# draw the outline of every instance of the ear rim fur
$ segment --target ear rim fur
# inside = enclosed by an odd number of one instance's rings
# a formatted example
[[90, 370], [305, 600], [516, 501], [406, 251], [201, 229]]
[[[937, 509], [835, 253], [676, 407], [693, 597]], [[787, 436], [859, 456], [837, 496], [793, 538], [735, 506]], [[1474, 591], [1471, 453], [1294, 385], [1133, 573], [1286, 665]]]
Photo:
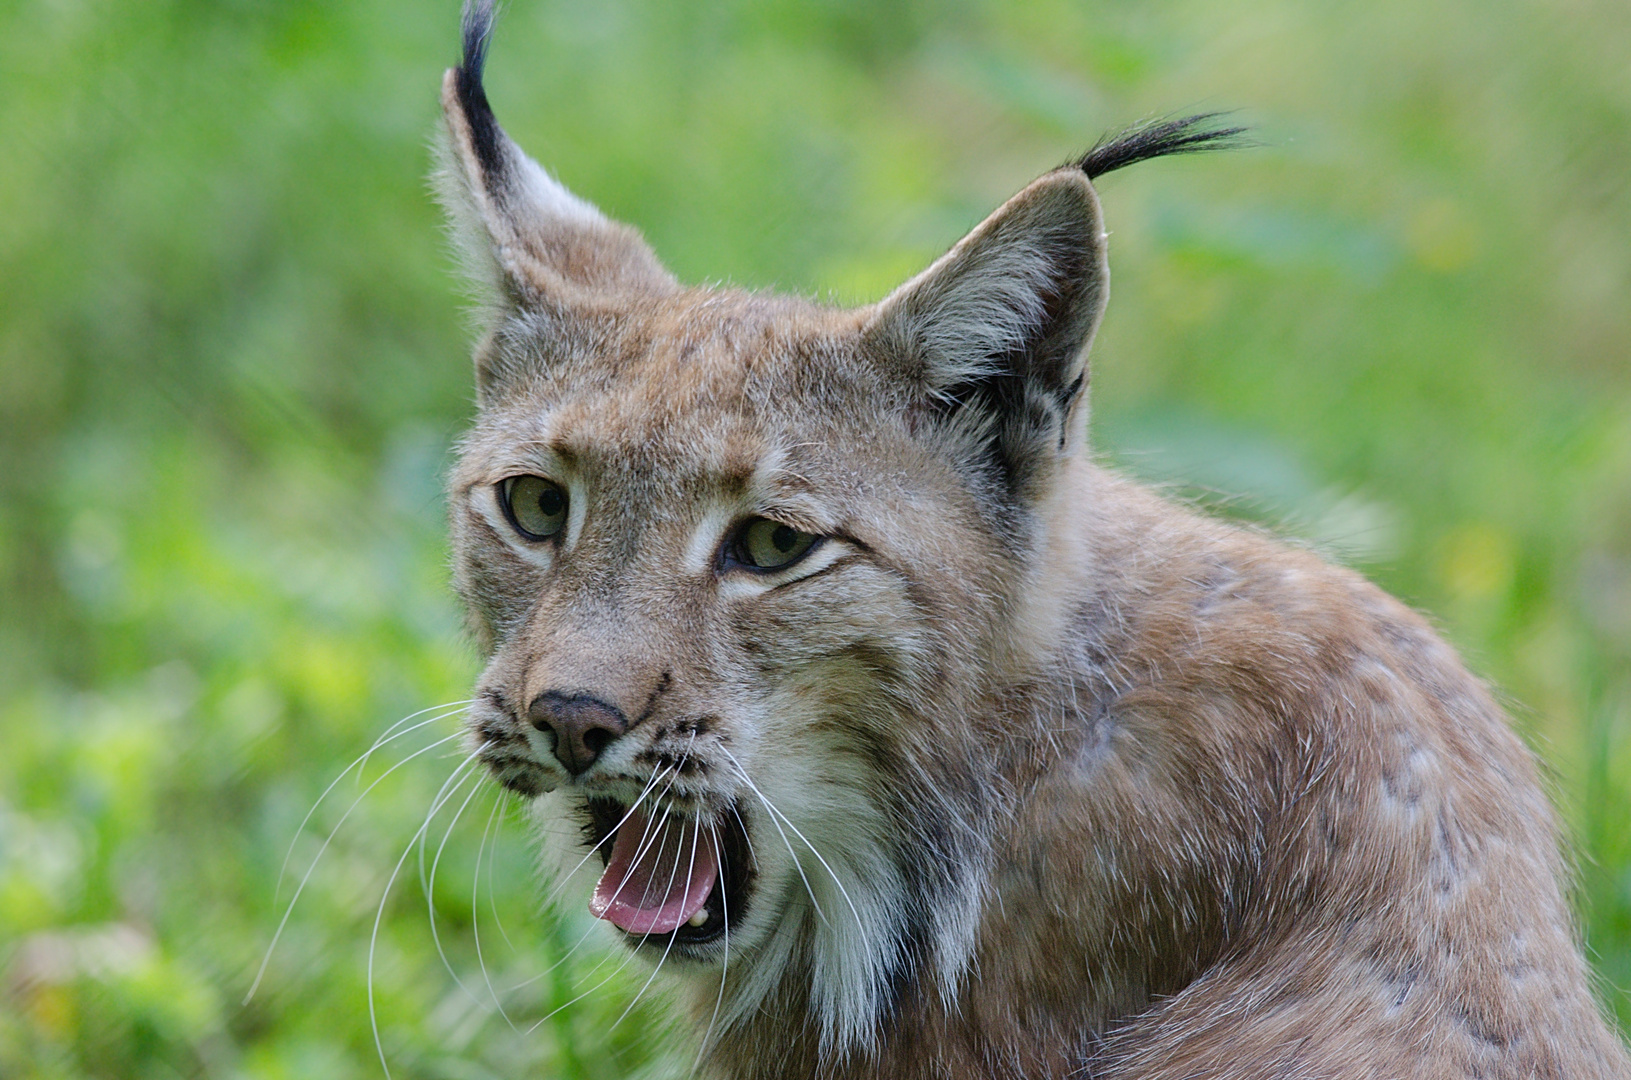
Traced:
[[[877, 304], [864, 330], [872, 338], [912, 328], [892, 324], [915, 315], [923, 322], [947, 314], [953, 303], [936, 301], [935, 291], [977, 293], [981, 276], [998, 285], [1003, 277], [990, 266], [993, 257], [1039, 253], [1011, 251], [1039, 226], [1052, 231], [1050, 239], [1081, 243], [1084, 270], [1092, 273], [1085, 287], [1090, 307], [1082, 340], [1082, 351], [1091, 343], [1107, 299], [1109, 273], [1106, 241], [1098, 195], [1083, 173], [1069, 166], [1043, 175], [1002, 204], [931, 265], [900, 286]], [[1002, 308], [1019, 318], [1005, 326], [986, 323], [992, 331], [978, 344], [970, 344], [965, 353], [1004, 351], [1021, 343], [1012, 335], [1040, 327], [1042, 292], [1033, 288], [1012, 297], [1032, 311], [1014, 311], [1012, 302]], [[936, 390], [979, 374], [995, 374], [971, 358], [960, 363], [950, 355], [954, 347], [926, 341], [915, 343], [915, 352], [938, 352], [954, 367], [932, 368], [932, 356], [918, 356], [924, 367], [920, 374], [928, 386]], [[1041, 275], [1030, 276], [1036, 285], [1064, 283], [1062, 274], [1047, 273], [1055, 260], [1045, 257]], [[976, 294], [960, 298], [970, 308], [981, 307]], [[1051, 222], [1042, 219], [1056, 211], [1063, 220]], [[916, 304], [928, 309], [915, 313], [909, 309]]]
[[549, 223], [571, 230], [619, 230], [593, 205], [570, 192], [508, 138], [491, 113], [477, 75], [472, 76], [463, 66], [445, 72], [441, 95], [445, 124], [437, 180], [442, 202], [455, 228], [462, 230], [461, 248], [485, 244], [493, 266], [501, 275], [501, 284], [518, 300], [574, 285], [540, 250], [540, 237], [528, 235], [528, 226]]
[[879, 302], [862, 328], [864, 347], [910, 383], [917, 426], [928, 425], [983, 487], [998, 486], [1005, 494], [997, 501], [1024, 504], [1036, 496], [1031, 486], [1053, 460], [1073, 454], [1086, 439], [1081, 406], [1087, 381], [1087, 356], [1106, 307], [1109, 287], [1107, 240], [1096, 190], [1082, 171], [1071, 165], [1043, 175], [1004, 203], [934, 263]]
[[[607, 218], [594, 205], [570, 192], [508, 137], [492, 112], [482, 80], [494, 16], [493, 0], [466, 0], [462, 20], [461, 64], [445, 72], [440, 93], [445, 126], [435, 143], [433, 183], [445, 212], [459, 267], [476, 292], [478, 390], [484, 399], [517, 376], [517, 364], [488, 356], [503, 325], [521, 317], [533, 334], [569, 334], [573, 313], [624, 303], [634, 296], [666, 294], [680, 287], [636, 229]], [[571, 352], [565, 340], [560, 349], [532, 349], [536, 355]]]

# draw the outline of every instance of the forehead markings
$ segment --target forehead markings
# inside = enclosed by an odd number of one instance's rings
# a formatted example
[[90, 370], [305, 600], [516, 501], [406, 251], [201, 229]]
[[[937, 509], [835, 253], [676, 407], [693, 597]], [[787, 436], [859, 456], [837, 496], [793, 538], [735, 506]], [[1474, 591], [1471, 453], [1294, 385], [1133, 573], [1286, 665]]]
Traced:
[[571, 448], [558, 436], [560, 408], [556, 403], [533, 402], [504, 408], [484, 409], [478, 417], [475, 437], [466, 442], [464, 449], [466, 462], [474, 465], [475, 483], [491, 483], [510, 475], [533, 474], [558, 479], [555, 474], [572, 465]]
[[[686, 572], [711, 573], [720, 543], [734, 522], [765, 510], [811, 532], [820, 512], [797, 504], [807, 503], [811, 482], [790, 465], [785, 447], [767, 446], [750, 409], [720, 407], [719, 392], [725, 391], [725, 404], [735, 400], [746, 357], [728, 355], [743, 327], [729, 318], [645, 345], [645, 363], [630, 366], [621, 379], [565, 390], [549, 407], [505, 418], [498, 425], [511, 444], [489, 471], [493, 482], [510, 475], [537, 473], [568, 487], [568, 518], [559, 549], [570, 552], [582, 541], [590, 508], [610, 496], [623, 513], [696, 522], [681, 550]], [[725, 345], [724, 365], [687, 365], [680, 355], [699, 338], [716, 348]], [[500, 511], [495, 523], [518, 549], [535, 558], [535, 548], [516, 537]], [[675, 372], [687, 366], [713, 367], [712, 371]], [[667, 505], [652, 504], [650, 499], [674, 499]]]
[[791, 308], [782, 303], [727, 290], [709, 291], [664, 313], [653, 325], [644, 354], [620, 370], [621, 392], [644, 407], [679, 417], [695, 408], [710, 412], [738, 411], [752, 398], [760, 397], [788, 374], [805, 351], [800, 344], [819, 332], [802, 304]]

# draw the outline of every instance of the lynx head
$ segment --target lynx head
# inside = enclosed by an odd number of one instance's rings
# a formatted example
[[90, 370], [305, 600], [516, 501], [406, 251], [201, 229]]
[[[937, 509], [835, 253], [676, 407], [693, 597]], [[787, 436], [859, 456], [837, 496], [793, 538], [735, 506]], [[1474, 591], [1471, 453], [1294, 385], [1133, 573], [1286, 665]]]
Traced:
[[831, 1053], [866, 1047], [891, 996], [910, 983], [953, 989], [968, 962], [986, 883], [990, 827], [1036, 720], [1008, 692], [1036, 677], [1055, 633], [1043, 570], [1071, 536], [1056, 526], [1055, 492], [1084, 440], [1085, 354], [1106, 301], [1105, 237], [1090, 173], [1220, 138], [1182, 123], [1149, 128], [1032, 182], [920, 275], [874, 306], [841, 311], [798, 299], [678, 285], [637, 233], [566, 190], [512, 143], [493, 119], [481, 82], [490, 5], [466, 8], [463, 63], [445, 76], [444, 197], [472, 272], [486, 287], [485, 323], [475, 358], [479, 411], [450, 482], [457, 584], [487, 659], [468, 724], [473, 749], [499, 782], [528, 797], [565, 871], [588, 864], [578, 899], [619, 930], [628, 947], [677, 969], [726, 1028], [757, 1009], [805, 1010]]

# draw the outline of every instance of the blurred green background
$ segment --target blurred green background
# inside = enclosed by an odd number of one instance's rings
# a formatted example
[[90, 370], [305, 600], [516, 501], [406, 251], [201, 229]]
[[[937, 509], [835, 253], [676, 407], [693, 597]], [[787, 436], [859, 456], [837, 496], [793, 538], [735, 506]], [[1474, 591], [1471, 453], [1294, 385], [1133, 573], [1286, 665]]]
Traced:
[[[395, 1077], [682, 1075], [690, 1063], [647, 1000], [617, 1022], [642, 981], [579, 940], [584, 914], [538, 915], [536, 878], [518, 811], [485, 786], [461, 785], [427, 829], [426, 875], [440, 845], [434, 937], [415, 851], [382, 906], [386, 883], [455, 764], [447, 715], [387, 746], [300, 822], [326, 785], [398, 718], [463, 697], [477, 666], [448, 593], [439, 475], [472, 408], [462, 298], [425, 180], [441, 70], [455, 58], [456, 0], [3, 0], [0, 30], [0, 1076], [362, 1078], [383, 1075], [369, 1016], [370, 939], [380, 1041]], [[1036, 0], [513, 1], [496, 38], [488, 85], [509, 131], [577, 192], [640, 227], [680, 276], [867, 301], [919, 268], [1010, 193], [1111, 127], [1168, 111], [1240, 107], [1265, 145], [1251, 152], [1148, 164], [1103, 180], [1116, 290], [1094, 357], [1094, 438], [1109, 458], [1186, 496], [1321, 544], [1434, 616], [1475, 667], [1508, 693], [1517, 724], [1547, 763], [1577, 846], [1579, 908], [1606, 1007], [1631, 1018], [1631, 696], [1631, 6], [1620, 0]], [[300, 876], [344, 816], [248, 1006], [241, 1004]]]

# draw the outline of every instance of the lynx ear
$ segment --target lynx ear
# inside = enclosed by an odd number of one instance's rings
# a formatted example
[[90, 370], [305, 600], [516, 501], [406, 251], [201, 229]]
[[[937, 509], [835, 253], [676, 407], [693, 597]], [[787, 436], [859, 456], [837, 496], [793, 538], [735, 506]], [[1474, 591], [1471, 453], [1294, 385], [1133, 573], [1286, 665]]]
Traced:
[[502, 309], [537, 308], [552, 312], [607, 292], [651, 292], [674, 288], [673, 280], [635, 229], [607, 219], [596, 207], [572, 194], [528, 156], [498, 126], [481, 82], [493, 16], [492, 0], [466, 0], [462, 23], [463, 53], [461, 64], [444, 76], [442, 99], [448, 138], [442, 149], [439, 188], [468, 271], [480, 284], [491, 288], [491, 300]]
[[1009, 506], [1028, 502], [1036, 480], [1083, 436], [1078, 407], [1086, 380], [1086, 351], [1103, 312], [1109, 284], [1105, 241], [1097, 197], [1085, 174], [1071, 167], [1045, 175], [1014, 196], [928, 269], [884, 299], [864, 331], [870, 352], [911, 379], [935, 434], [948, 440], [963, 466]]

